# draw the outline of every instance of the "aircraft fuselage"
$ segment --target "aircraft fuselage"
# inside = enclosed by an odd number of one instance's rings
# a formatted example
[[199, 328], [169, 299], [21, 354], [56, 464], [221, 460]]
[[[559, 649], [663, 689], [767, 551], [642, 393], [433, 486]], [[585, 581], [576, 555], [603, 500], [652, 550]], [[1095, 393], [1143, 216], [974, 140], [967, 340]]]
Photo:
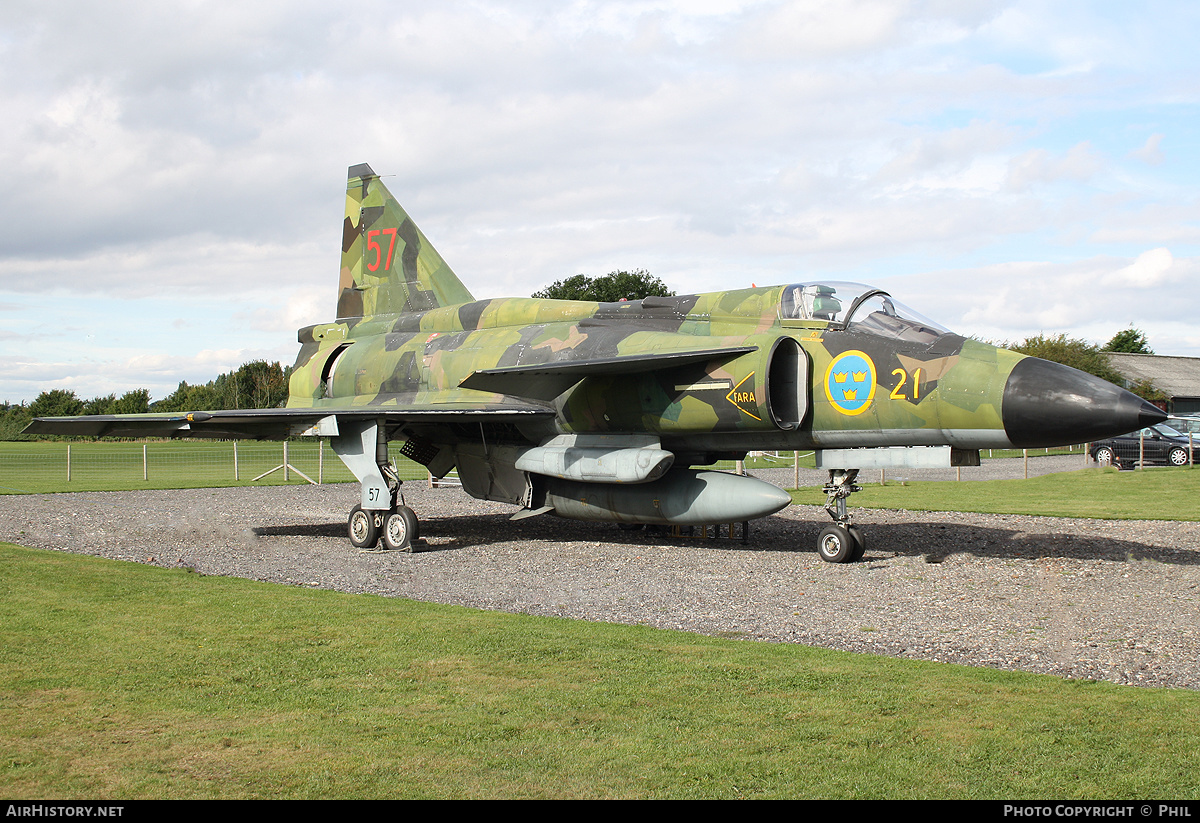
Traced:
[[[1024, 391], [1044, 394], [1069, 383], [1076, 389], [1045, 409], [1045, 420], [1033, 420], [1009, 381], [1025, 356], [941, 330], [890, 316], [894, 327], [878, 334], [861, 322], [779, 318], [781, 286], [606, 304], [514, 298], [480, 301], [416, 313], [345, 319], [300, 330], [302, 348], [291, 380], [289, 406], [335, 411], [348, 406], [390, 408], [504, 404], [540, 406], [555, 412], [494, 434], [498, 442], [534, 445], [558, 434], [615, 435], [653, 434], [681, 462], [701, 464], [753, 450], [942, 445], [971, 449], [1060, 445], [1089, 439], [1095, 430], [1138, 426], [1142, 406], [1122, 402], [1122, 391], [1099, 379], [1044, 361]], [[1071, 431], [1055, 422], [1064, 418], [1073, 422]]]

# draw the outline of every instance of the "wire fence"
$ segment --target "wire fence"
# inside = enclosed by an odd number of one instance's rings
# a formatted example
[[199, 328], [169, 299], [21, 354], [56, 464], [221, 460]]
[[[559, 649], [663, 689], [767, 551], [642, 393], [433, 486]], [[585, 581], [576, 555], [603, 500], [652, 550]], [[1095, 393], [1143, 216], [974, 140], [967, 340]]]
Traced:
[[[5, 443], [0, 450], [0, 493], [55, 492], [136, 488], [203, 487], [250, 484], [325, 483], [352, 482], [355, 478], [323, 440], [271, 442], [244, 441], [224, 442], [79, 443]], [[391, 456], [402, 480], [424, 480], [428, 476], [425, 468], [397, 454], [398, 443]]]
[[[306, 439], [299, 441], [261, 441], [51, 442], [0, 442], [0, 493], [44, 493], [149, 488], [182, 488], [299, 483], [321, 484], [352, 482], [356, 480], [323, 439]], [[726, 471], [786, 470], [796, 478], [780, 475], [779, 483], [800, 485], [801, 466], [811, 466], [811, 452], [800, 452], [798, 464], [795, 452], [752, 452], [745, 461], [721, 461], [711, 468]], [[390, 454], [402, 481], [424, 481], [430, 478], [424, 467], [397, 454], [400, 444], [393, 443]], [[1081, 446], [1047, 450], [1029, 450], [1029, 454], [1081, 454]], [[1022, 451], [985, 453], [984, 457], [1021, 457]], [[439, 484], [455, 484], [452, 476]]]

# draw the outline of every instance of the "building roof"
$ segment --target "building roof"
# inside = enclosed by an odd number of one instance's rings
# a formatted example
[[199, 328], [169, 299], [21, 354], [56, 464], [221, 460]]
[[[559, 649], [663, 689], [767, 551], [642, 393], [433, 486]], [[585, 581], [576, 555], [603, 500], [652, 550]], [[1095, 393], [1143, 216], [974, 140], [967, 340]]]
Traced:
[[1151, 383], [1170, 397], [1200, 397], [1200, 357], [1176, 357], [1147, 354], [1117, 353], [1106, 353], [1113, 368], [1132, 384], [1144, 380]]

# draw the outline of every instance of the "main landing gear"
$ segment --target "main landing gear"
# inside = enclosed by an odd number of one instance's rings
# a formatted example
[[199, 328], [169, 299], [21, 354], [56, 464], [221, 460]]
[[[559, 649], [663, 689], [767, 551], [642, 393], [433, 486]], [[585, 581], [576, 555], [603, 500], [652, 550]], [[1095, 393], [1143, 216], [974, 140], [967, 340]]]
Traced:
[[382, 420], [351, 420], [339, 421], [339, 433], [330, 440], [334, 450], [360, 482], [362, 499], [349, 513], [347, 528], [351, 544], [361, 549], [373, 549], [381, 540], [387, 550], [411, 552], [419, 534], [419, 523], [414, 512], [405, 505], [400, 489], [402, 483], [390, 462], [384, 425]]
[[827, 495], [826, 510], [834, 520], [834, 524], [826, 527], [819, 533], [817, 549], [820, 557], [827, 562], [836, 563], [854, 562], [862, 558], [865, 550], [865, 541], [860, 529], [852, 523], [852, 518], [847, 509], [847, 498], [853, 493], [862, 489], [855, 484], [859, 469], [837, 469], [829, 471], [829, 481], [822, 489]]
[[386, 510], [363, 509], [361, 505], [357, 505], [351, 510], [348, 520], [348, 532], [351, 543], [360, 549], [373, 549], [381, 540], [387, 550], [411, 552], [415, 541], [419, 538], [419, 522], [412, 509], [404, 505], [401, 497], [401, 503]]

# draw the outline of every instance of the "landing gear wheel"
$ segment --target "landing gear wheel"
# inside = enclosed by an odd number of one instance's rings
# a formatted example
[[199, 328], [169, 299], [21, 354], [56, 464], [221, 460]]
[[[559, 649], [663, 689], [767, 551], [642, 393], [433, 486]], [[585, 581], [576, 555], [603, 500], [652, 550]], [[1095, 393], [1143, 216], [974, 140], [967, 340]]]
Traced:
[[418, 533], [418, 523], [414, 512], [406, 506], [402, 505], [387, 512], [384, 518], [382, 532], [383, 543], [388, 550], [410, 552], [413, 548], [413, 541], [417, 539]]
[[348, 533], [351, 543], [356, 547], [362, 549], [374, 548], [379, 541], [380, 529], [376, 522], [376, 512], [363, 509], [360, 505], [356, 505], [351, 511], [348, 520]]
[[411, 539], [414, 544], [418, 541], [420, 534], [420, 526], [418, 518], [413, 510], [405, 506], [401, 505], [401, 509], [408, 514], [405, 515], [409, 520]]
[[854, 540], [849, 530], [845, 527], [836, 524], [825, 527], [821, 532], [818, 539], [817, 550], [822, 560], [832, 563], [844, 563], [852, 561], [857, 547], [861, 544]]
[[856, 562], [862, 559], [865, 552], [865, 539], [861, 530], [859, 527], [851, 525], [846, 528], [854, 544], [854, 548], [847, 562]]
[[1095, 459], [1098, 465], [1103, 466], [1108, 466], [1113, 464], [1113, 459], [1114, 455], [1111, 449], [1104, 447], [1100, 447], [1095, 453]]
[[1188, 464], [1188, 454], [1186, 450], [1181, 448], [1175, 448], [1177, 449], [1172, 449], [1169, 455], [1169, 463], [1174, 466], [1183, 466]]

